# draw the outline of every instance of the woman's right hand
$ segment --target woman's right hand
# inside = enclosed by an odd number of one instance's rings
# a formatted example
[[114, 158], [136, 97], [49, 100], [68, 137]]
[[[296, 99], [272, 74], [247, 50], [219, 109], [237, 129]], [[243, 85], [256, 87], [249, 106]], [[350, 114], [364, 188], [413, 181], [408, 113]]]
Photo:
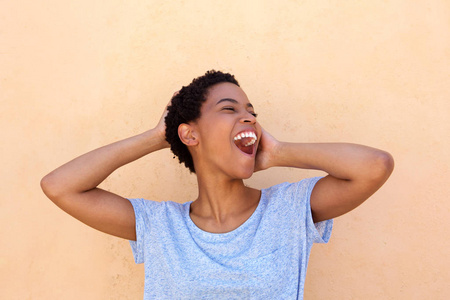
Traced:
[[[158, 123], [155, 128], [156, 131], [157, 129], [158, 135], [159, 135], [163, 145], [164, 145], [164, 148], [168, 148], [171, 146], [170, 145], [166, 140], [165, 134], [166, 130], [165, 117], [167, 116], [168, 112], [168, 108], [171, 104], [172, 99], [171, 99], [168, 104], [167, 104], [161, 117]], [[178, 94], [178, 91], [173, 94], [172, 98]]]

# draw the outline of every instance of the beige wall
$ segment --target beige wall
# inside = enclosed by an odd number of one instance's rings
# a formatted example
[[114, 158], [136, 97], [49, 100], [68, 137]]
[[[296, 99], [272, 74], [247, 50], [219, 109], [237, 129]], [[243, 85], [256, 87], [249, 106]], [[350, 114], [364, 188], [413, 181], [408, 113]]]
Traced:
[[[450, 2], [446, 0], [423, 1], [260, 1], [118, 1], [18, 1], [0, 1], [0, 77], [1, 171], [0, 230], [2, 238], [0, 249], [0, 299], [140, 299], [143, 292], [143, 266], [135, 265], [127, 242], [90, 229], [62, 212], [45, 197], [38, 186], [40, 178], [55, 167], [88, 150], [140, 132], [153, 126], [172, 93], [210, 68], [234, 72], [258, 111], [261, 123], [277, 138], [294, 141], [342, 141], [366, 144], [388, 150], [396, 159], [396, 169], [387, 184], [361, 207], [335, 221], [334, 231], [329, 245], [314, 245], [306, 281], [305, 299], [450, 299], [449, 250], [450, 82]], [[169, 150], [142, 159], [114, 173], [102, 186], [124, 196], [183, 201], [196, 197], [195, 178], [173, 160]], [[256, 175], [248, 182], [258, 188], [317, 174], [309, 170], [272, 169]]]

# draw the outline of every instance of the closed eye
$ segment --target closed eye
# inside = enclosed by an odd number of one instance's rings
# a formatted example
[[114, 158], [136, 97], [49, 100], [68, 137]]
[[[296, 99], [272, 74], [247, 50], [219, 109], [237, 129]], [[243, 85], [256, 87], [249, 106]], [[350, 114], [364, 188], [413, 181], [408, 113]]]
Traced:
[[223, 107], [222, 110], [226, 110], [235, 111], [235, 108], [233, 107]]
[[[222, 110], [227, 110], [235, 112], [237, 110], [233, 107], [223, 107]], [[256, 118], [258, 115], [257, 113], [253, 112], [248, 112]]]

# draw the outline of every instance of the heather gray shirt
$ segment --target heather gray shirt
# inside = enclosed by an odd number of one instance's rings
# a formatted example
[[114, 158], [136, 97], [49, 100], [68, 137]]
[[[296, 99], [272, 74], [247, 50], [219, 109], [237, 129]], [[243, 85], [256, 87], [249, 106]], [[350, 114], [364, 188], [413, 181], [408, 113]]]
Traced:
[[202, 230], [193, 223], [189, 216], [190, 202], [182, 204], [171, 202], [158, 202], [141, 199], [130, 199], [135, 211], [137, 241], [130, 241], [136, 263], [145, 263], [145, 278], [144, 299], [303, 299], [304, 283], [309, 255], [313, 242], [326, 243], [330, 238], [333, 220], [313, 224], [310, 205], [310, 195], [315, 184], [320, 177], [305, 179], [296, 183], [284, 183], [262, 190], [260, 202], [252, 216], [238, 228], [230, 232], [221, 234], [210, 233]]

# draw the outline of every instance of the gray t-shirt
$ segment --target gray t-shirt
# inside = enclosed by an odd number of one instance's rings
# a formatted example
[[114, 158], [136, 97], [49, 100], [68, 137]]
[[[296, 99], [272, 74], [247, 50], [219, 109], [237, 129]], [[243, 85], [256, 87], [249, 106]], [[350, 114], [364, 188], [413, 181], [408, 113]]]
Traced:
[[284, 183], [262, 190], [260, 202], [251, 217], [239, 227], [231, 232], [220, 234], [203, 231], [194, 224], [189, 216], [190, 202], [182, 204], [174, 202], [158, 202], [141, 199], [130, 199], [135, 211], [137, 241], [130, 241], [136, 263], [145, 263], [145, 280], [144, 299], [302, 299], [307, 265], [312, 243], [327, 243], [331, 234], [333, 221], [329, 220], [313, 224], [310, 205], [310, 195], [315, 184], [320, 178], [305, 179], [296, 183]]

